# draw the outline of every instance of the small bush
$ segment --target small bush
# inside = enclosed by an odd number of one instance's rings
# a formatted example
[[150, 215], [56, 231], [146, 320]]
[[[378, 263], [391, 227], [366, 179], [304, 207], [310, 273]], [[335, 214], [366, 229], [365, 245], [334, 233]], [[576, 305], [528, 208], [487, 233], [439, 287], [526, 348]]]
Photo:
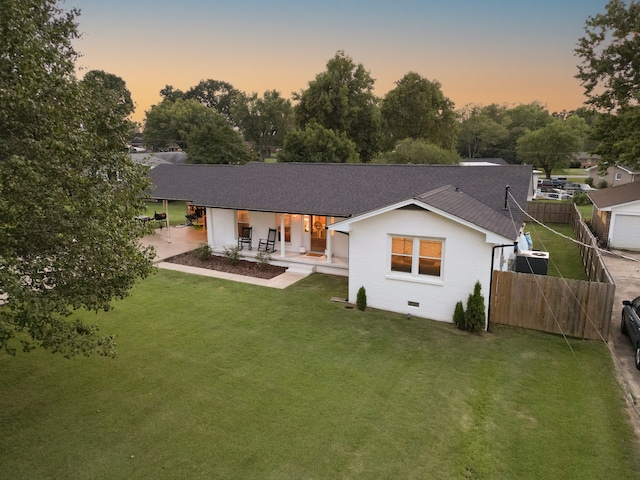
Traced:
[[196, 252], [196, 256], [201, 260], [207, 260], [211, 257], [212, 253], [211, 247], [207, 244], [202, 244], [194, 251]]
[[456, 304], [453, 316], [453, 322], [458, 328], [462, 329], [466, 329], [465, 322], [465, 313], [462, 301], [458, 301]]
[[241, 259], [240, 250], [237, 246], [236, 246], [229, 248], [225, 247], [224, 250], [224, 254], [225, 258], [227, 258], [232, 265], [236, 265], [239, 261]]
[[362, 311], [366, 310], [367, 304], [366, 291], [364, 287], [365, 286], [361, 286], [357, 293], [357, 297], [356, 304], [358, 309]]
[[465, 326], [468, 331], [475, 332], [484, 330], [486, 324], [485, 307], [484, 298], [481, 293], [481, 285], [479, 281], [477, 281], [474, 287], [474, 293], [469, 295], [465, 317]]
[[257, 253], [256, 258], [258, 262], [258, 268], [263, 269], [265, 269], [270, 263], [272, 259], [272, 258], [269, 252], [263, 251], [261, 251]]
[[602, 179], [598, 184], [597, 188], [601, 189], [605, 189], [608, 188], [608, 184], [606, 180]]
[[576, 204], [577, 205], [586, 205], [592, 203], [587, 194], [585, 193], [575, 193], [572, 198], [572, 202]]
[[594, 183], [593, 178], [589, 177], [585, 179], [585, 184], [589, 185], [589, 186], [593, 187]]

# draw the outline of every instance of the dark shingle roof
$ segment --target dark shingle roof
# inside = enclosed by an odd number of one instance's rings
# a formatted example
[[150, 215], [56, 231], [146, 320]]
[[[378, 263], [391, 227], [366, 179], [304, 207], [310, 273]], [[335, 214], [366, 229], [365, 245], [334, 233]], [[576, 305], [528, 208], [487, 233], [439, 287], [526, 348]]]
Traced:
[[613, 206], [640, 200], [640, 181], [629, 183], [592, 192], [588, 192], [589, 197], [597, 208], [601, 209]]
[[[510, 191], [518, 203], [524, 207], [529, 190], [532, 170], [531, 166], [513, 165], [495, 167], [473, 166], [337, 164], [295, 163], [251, 163], [241, 166], [213, 165], [159, 165], [150, 172], [155, 188], [151, 198], [174, 200], [187, 200], [201, 206], [271, 212], [282, 212], [347, 217], [355, 216], [423, 195], [427, 192], [446, 186], [456, 187], [472, 200], [451, 213], [462, 218], [469, 215], [478, 225], [498, 233], [504, 233], [504, 227], [497, 228], [496, 218], [487, 219], [487, 211], [482, 205], [508, 219], [509, 223], [521, 223], [522, 217], [518, 208], [512, 205], [511, 212], [516, 219], [511, 219], [509, 211], [503, 210], [506, 186], [510, 185]], [[440, 208], [449, 201], [443, 197], [434, 208]]]

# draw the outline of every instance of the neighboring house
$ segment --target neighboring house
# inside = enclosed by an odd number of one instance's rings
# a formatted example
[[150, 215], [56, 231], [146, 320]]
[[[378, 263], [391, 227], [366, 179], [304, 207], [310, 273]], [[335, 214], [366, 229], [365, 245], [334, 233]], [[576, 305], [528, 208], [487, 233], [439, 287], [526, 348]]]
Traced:
[[357, 164], [251, 163], [243, 166], [215, 165], [160, 165], [149, 172], [156, 187], [151, 197], [158, 200], [184, 200], [205, 208], [208, 245], [217, 253], [236, 244], [241, 227], [252, 226], [252, 250], [244, 249], [243, 255], [254, 256], [260, 238], [266, 238], [269, 228], [277, 229], [279, 234], [272, 258], [274, 264], [289, 265], [291, 270], [349, 275], [348, 301], [355, 304], [358, 288], [365, 287], [369, 307], [451, 322], [456, 302], [465, 302], [478, 280], [488, 304], [492, 269], [506, 269], [520, 234], [524, 215], [513, 200], [523, 207], [533, 194], [532, 167], [522, 165], [490, 167], [483, 166], [385, 165]]
[[133, 161], [139, 164], [153, 168], [161, 164], [183, 164], [187, 156], [185, 152], [150, 152], [148, 153], [131, 153], [130, 155]]
[[597, 187], [603, 180], [606, 181], [608, 187], [616, 186], [628, 183], [634, 182], [638, 179], [640, 179], [640, 171], [628, 169], [627, 167], [621, 166], [609, 167], [604, 175], [600, 173], [597, 165], [586, 169], [589, 173], [589, 177], [593, 180], [593, 186]]
[[504, 159], [500, 158], [468, 158], [460, 160], [460, 165], [471, 166], [503, 166], [508, 164]]
[[595, 233], [603, 245], [609, 248], [640, 251], [640, 181], [587, 193], [593, 203], [592, 226]]
[[588, 152], [581, 152], [576, 155], [576, 160], [580, 162], [580, 168], [587, 169], [594, 166], [597, 166], [600, 160], [600, 155], [592, 154]]

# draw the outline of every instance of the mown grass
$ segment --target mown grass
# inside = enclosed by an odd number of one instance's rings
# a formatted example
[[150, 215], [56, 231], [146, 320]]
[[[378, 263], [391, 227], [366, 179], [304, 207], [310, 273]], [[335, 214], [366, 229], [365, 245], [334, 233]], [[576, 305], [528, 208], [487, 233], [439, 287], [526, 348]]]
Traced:
[[[186, 202], [178, 201], [172, 201], [168, 203], [169, 221], [170, 225], [180, 225], [186, 223]], [[161, 213], [163, 210], [163, 206], [162, 202], [147, 201], [145, 203], [147, 210], [146, 215], [153, 217], [155, 212]]]
[[316, 274], [282, 291], [162, 270], [135, 288], [131, 297], [116, 303], [111, 311], [94, 316], [103, 331], [118, 334], [118, 358], [62, 358], [40, 351], [0, 359], [0, 478], [147, 479], [293, 479], [371, 479], [388, 478], [445, 479], [638, 478], [637, 445], [623, 411], [623, 398], [614, 378], [610, 356], [604, 344], [500, 327], [492, 334], [472, 335], [442, 323], [372, 310], [362, 312], [328, 300], [333, 296], [346, 297], [346, 279]]
[[549, 252], [548, 276], [561, 277], [578, 280], [588, 280], [584, 266], [579, 251], [578, 244], [564, 237], [574, 238], [574, 234], [570, 225], [566, 224], [551, 223], [547, 225], [552, 231], [534, 222], [530, 222], [526, 224], [525, 231], [531, 234], [534, 249]]

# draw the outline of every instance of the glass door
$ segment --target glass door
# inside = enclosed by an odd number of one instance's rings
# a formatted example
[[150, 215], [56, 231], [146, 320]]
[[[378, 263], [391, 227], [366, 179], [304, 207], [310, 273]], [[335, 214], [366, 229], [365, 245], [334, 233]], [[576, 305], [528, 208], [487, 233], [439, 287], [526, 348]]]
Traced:
[[324, 255], [326, 247], [326, 216], [311, 216], [311, 239], [310, 248], [311, 252], [320, 253]]

